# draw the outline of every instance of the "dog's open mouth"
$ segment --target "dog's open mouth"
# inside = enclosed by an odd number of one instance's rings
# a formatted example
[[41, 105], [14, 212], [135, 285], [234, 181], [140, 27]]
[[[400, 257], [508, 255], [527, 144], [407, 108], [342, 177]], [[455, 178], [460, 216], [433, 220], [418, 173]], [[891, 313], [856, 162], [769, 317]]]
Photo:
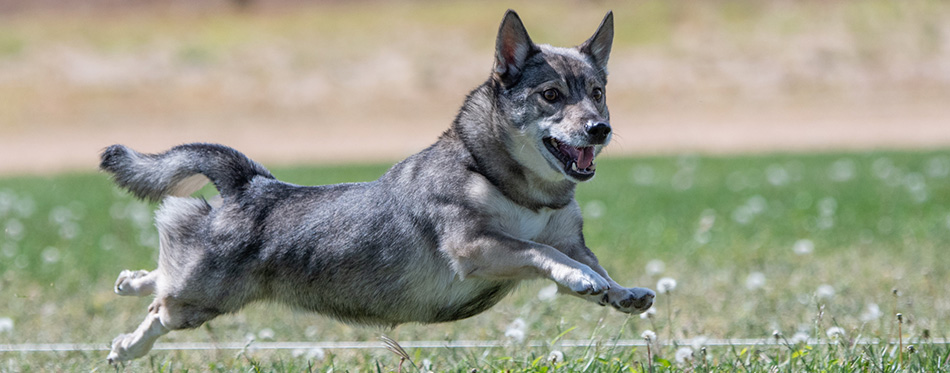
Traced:
[[562, 163], [564, 171], [571, 177], [580, 181], [585, 181], [594, 176], [596, 166], [594, 163], [594, 146], [578, 147], [567, 145], [552, 137], [547, 137], [543, 139], [544, 146]]

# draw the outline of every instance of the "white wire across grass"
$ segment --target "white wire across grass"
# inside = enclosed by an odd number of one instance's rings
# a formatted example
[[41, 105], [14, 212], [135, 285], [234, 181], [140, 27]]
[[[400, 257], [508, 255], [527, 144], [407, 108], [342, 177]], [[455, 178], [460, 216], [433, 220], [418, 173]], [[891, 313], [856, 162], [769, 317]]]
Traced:
[[[353, 342], [192, 342], [156, 343], [152, 350], [294, 350], [319, 348], [328, 350], [367, 349], [381, 349], [386, 347], [380, 342]], [[78, 343], [28, 343], [26, 344], [0, 344], [0, 353], [9, 352], [60, 352], [105, 351], [111, 350], [108, 344]], [[457, 341], [406, 341], [398, 343], [405, 348], [438, 349], [492, 348], [509, 347], [513, 344], [507, 341], [491, 340], [461, 340]], [[644, 347], [648, 343], [641, 339], [625, 339], [610, 341], [573, 340], [561, 340], [552, 345], [561, 348], [572, 348], [596, 346], [607, 347]], [[766, 347], [785, 346], [784, 342], [778, 342], [769, 338], [758, 339], [703, 339], [702, 346], [755, 346]], [[835, 344], [876, 345], [898, 345], [898, 340], [860, 339], [848, 343], [830, 339], [810, 339], [804, 343], [811, 346]], [[669, 342], [655, 342], [651, 345], [671, 346], [691, 346], [694, 340], [688, 339]], [[941, 338], [914, 341], [914, 343], [943, 345], [950, 344], [950, 339]], [[527, 347], [551, 347], [552, 343], [545, 341], [528, 341], [517, 345]], [[904, 344], [909, 344], [905, 339]]]

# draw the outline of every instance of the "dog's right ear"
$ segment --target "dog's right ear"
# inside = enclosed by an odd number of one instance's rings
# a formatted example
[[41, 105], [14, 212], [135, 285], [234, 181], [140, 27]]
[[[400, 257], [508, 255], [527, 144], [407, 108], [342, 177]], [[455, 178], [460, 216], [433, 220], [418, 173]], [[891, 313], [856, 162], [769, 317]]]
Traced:
[[506, 13], [500, 26], [496, 42], [496, 56], [494, 70], [495, 76], [505, 85], [511, 85], [520, 80], [521, 74], [528, 58], [536, 48], [530, 38], [519, 16], [510, 8]]

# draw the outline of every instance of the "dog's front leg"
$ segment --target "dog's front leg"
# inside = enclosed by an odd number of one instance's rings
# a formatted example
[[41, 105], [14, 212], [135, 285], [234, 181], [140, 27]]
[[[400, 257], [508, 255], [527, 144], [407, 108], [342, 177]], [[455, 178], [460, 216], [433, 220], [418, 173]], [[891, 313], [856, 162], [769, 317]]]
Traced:
[[458, 246], [454, 253], [456, 269], [461, 276], [503, 280], [543, 277], [549, 278], [575, 294], [597, 296], [607, 291], [610, 287], [609, 281], [590, 267], [571, 258], [564, 253], [550, 246], [516, 238], [499, 233], [483, 235]]
[[[565, 250], [568, 256], [588, 266], [608, 281], [610, 288], [606, 293], [597, 296], [585, 295], [580, 296], [588, 300], [603, 305], [610, 305], [622, 312], [629, 313], [642, 313], [651, 307], [656, 293], [650, 289], [637, 287], [629, 288], [624, 287], [615, 282], [608, 274], [606, 270], [600, 265], [596, 257], [586, 246], [580, 245], [568, 245], [571, 249]], [[570, 292], [560, 288], [560, 292], [564, 292], [574, 295]]]

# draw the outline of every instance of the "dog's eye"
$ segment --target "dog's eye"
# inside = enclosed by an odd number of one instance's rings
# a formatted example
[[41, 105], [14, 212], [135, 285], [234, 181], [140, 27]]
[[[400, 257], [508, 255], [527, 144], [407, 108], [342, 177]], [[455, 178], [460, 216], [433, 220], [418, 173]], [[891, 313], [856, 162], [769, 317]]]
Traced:
[[545, 100], [549, 102], [555, 102], [559, 97], [559, 93], [556, 89], [552, 88], [550, 88], [543, 91], [542, 95]]
[[597, 102], [601, 102], [603, 98], [603, 90], [600, 88], [596, 88], [591, 92], [591, 97]]

